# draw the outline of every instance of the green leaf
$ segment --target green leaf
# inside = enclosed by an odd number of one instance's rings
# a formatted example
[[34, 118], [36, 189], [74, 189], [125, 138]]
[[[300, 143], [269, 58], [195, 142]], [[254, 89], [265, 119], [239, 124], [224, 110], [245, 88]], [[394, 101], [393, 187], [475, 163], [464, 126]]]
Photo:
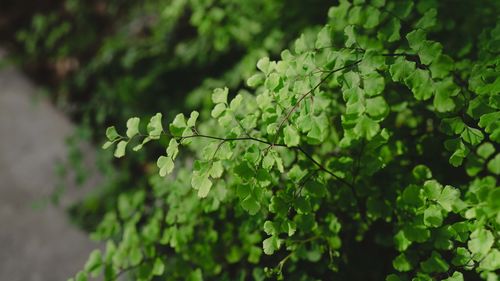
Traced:
[[485, 142], [478, 147], [477, 152], [478, 156], [479, 156], [484, 159], [486, 159], [490, 157], [495, 151], [495, 150], [494, 146], [490, 143], [489, 142]]
[[248, 214], [254, 215], [260, 210], [260, 206], [259, 202], [255, 200], [252, 196], [248, 196], [248, 197], [244, 199], [241, 203], [242, 207], [250, 213]]
[[86, 272], [81, 271], [79, 272], [78, 272], [75, 278], [75, 281], [86, 281], [88, 280], [88, 276]]
[[113, 141], [120, 137], [120, 136], [117, 132], [115, 127], [113, 126], [111, 126], [106, 129], [106, 136], [109, 141]]
[[396, 19], [397, 18], [393, 18], [390, 20], [380, 28], [379, 29], [377, 34], [377, 38], [382, 41], [393, 42], [394, 42], [400, 39], [400, 34], [401, 24], [400, 20]]
[[137, 117], [133, 117], [127, 120], [127, 129], [126, 134], [130, 139], [139, 133], [139, 127], [140, 119]]
[[470, 239], [467, 244], [470, 251], [473, 255], [474, 260], [478, 261], [485, 257], [490, 250], [493, 245], [494, 241], [494, 236], [490, 231], [483, 228], [481, 228], [471, 232]]
[[435, 205], [430, 205], [424, 212], [424, 224], [429, 227], [438, 227], [442, 225], [443, 220], [443, 216], [441, 210], [441, 208]]
[[451, 276], [447, 278], [442, 280], [443, 281], [464, 281], [463, 274], [457, 271], [455, 271], [452, 276]]
[[354, 128], [354, 131], [357, 135], [367, 139], [368, 140], [370, 140], [379, 132], [380, 128], [379, 124], [370, 118], [366, 116], [363, 116], [359, 118], [358, 122]]
[[413, 177], [417, 180], [427, 180], [431, 178], [432, 177], [432, 173], [430, 169], [427, 166], [423, 165], [420, 164], [420, 165], [415, 166], [412, 172]]
[[402, 253], [395, 258], [392, 263], [394, 268], [395, 269], [401, 272], [405, 272], [409, 271], [413, 268], [410, 262], [407, 258], [404, 253]]
[[260, 85], [265, 81], [265, 76], [261, 73], [256, 73], [247, 79], [247, 85], [252, 88], [256, 88]]
[[157, 161], [157, 165], [160, 170], [159, 171], [159, 175], [163, 177], [172, 172], [174, 168], [174, 163], [171, 157], [161, 156], [160, 156]]
[[115, 150], [114, 155], [116, 158], [120, 158], [124, 156], [125, 154], [126, 147], [128, 143], [128, 141], [121, 140], [123, 141], [118, 142], [117, 146]]
[[169, 142], [169, 144], [166, 150], [168, 156], [173, 160], [175, 159], [178, 154], [179, 150], [178, 148], [179, 144], [175, 139], [171, 139]]
[[284, 140], [286, 145], [290, 147], [294, 147], [299, 145], [300, 141], [300, 136], [297, 130], [292, 126], [289, 125], [284, 128]]
[[257, 63], [257, 68], [263, 72], [263, 73], [267, 75], [270, 71], [270, 61], [268, 57], [264, 57], [260, 59], [259, 59]]
[[429, 10], [425, 12], [424, 16], [419, 20], [415, 26], [417, 28], [424, 29], [428, 29], [429, 27], [433, 27], [436, 23], [437, 10], [435, 9], [429, 9]]
[[496, 175], [500, 175], [500, 153], [499, 153], [492, 159], [488, 162], [487, 167], [489, 171]]
[[437, 199], [437, 202], [448, 212], [452, 210], [454, 206], [458, 205], [460, 202], [460, 191], [452, 186], [446, 185]]
[[405, 237], [410, 241], [412, 241], [422, 243], [426, 241], [430, 238], [430, 231], [423, 225], [419, 225], [414, 224], [410, 225], [406, 225], [403, 229]]
[[414, 72], [416, 68], [416, 64], [413, 62], [408, 61], [401, 57], [400, 57], [396, 59], [395, 63], [391, 66], [389, 71], [393, 80], [394, 81], [398, 82], [402, 82], [407, 78]]
[[345, 40], [345, 46], [347, 47], [351, 47], [356, 44], [356, 37], [353, 25], [349, 25], [344, 28], [344, 33], [347, 37], [347, 40]]
[[426, 34], [424, 30], [420, 29], [416, 29], [406, 35], [406, 38], [408, 42], [411, 49], [417, 52], [419, 51], [422, 46], [423, 43], [426, 39]]
[[319, 198], [323, 197], [327, 195], [327, 190], [324, 184], [321, 183], [315, 180], [310, 180], [305, 183], [305, 189], [311, 194], [316, 197], [320, 197]]
[[89, 258], [86, 263], [84, 267], [85, 271], [92, 275], [95, 275], [92, 273], [97, 273], [101, 268], [103, 260], [102, 259], [102, 255], [100, 250], [98, 249], [94, 249], [89, 256]]
[[160, 258], [156, 258], [154, 263], [152, 271], [152, 275], [157, 276], [161, 276], [164, 272], [165, 267], [164, 264]]
[[480, 263], [479, 268], [483, 270], [494, 271], [499, 270], [500, 268], [500, 251], [497, 249], [492, 249], [487, 255]]
[[211, 113], [211, 116], [214, 118], [218, 118], [226, 109], [226, 105], [223, 103], [218, 103], [213, 109]]
[[366, 14], [365, 20], [363, 24], [363, 27], [370, 29], [375, 27], [379, 25], [380, 21], [380, 17], [381, 13], [380, 13], [379, 9], [376, 8], [371, 6], [369, 6], [364, 10], [365, 16]]
[[362, 61], [358, 66], [362, 73], [363, 74], [367, 74], [374, 73], [375, 70], [384, 68], [386, 64], [385, 61], [385, 57], [380, 55], [379, 52], [377, 52], [373, 50], [367, 50], [364, 54]]
[[281, 240], [276, 236], [271, 236], [263, 241], [263, 250], [266, 255], [271, 255], [280, 248], [281, 244]]
[[455, 108], [455, 104], [451, 96], [453, 93], [450, 89], [449, 87], [444, 86], [444, 82], [442, 82], [434, 84], [436, 85], [436, 89], [433, 104], [434, 106], [438, 112], [447, 112], [452, 110]]
[[212, 101], [216, 104], [222, 103], [227, 104], [227, 99], [228, 93], [229, 91], [227, 87], [223, 87], [225, 88], [217, 88], [213, 91], [212, 96]]
[[139, 265], [143, 259], [143, 254], [140, 247], [132, 247], [129, 253], [129, 257], [130, 265], [133, 266]]
[[484, 137], [480, 130], [466, 126], [464, 131], [462, 132], [461, 137], [464, 141], [473, 145], [477, 145], [483, 141]]
[[[472, 260], [472, 256], [471, 254], [467, 249], [462, 247], [458, 247], [455, 252], [455, 255], [452, 260], [452, 264], [456, 266], [463, 267], [472, 265], [475, 262]], [[468, 232], [467, 235], [468, 237]]]
[[222, 161], [215, 161], [212, 165], [212, 166], [209, 173], [212, 178], [219, 178], [222, 176], [224, 169], [222, 163]]
[[380, 96], [376, 96], [378, 97], [367, 99], [366, 102], [366, 111], [371, 117], [376, 118], [382, 118], [386, 116], [389, 112], [389, 107], [387, 103], [383, 97]]
[[430, 258], [425, 261], [421, 263], [421, 267], [424, 272], [431, 273], [440, 272], [444, 272], [448, 271], [449, 267], [449, 266], [445, 260], [444, 260], [440, 254], [435, 251], [433, 251]]
[[429, 180], [424, 183], [424, 191], [427, 198], [433, 200], [437, 200], [441, 195], [442, 189], [442, 185], [438, 182], [435, 180]]
[[276, 91], [278, 86], [280, 85], [280, 76], [276, 73], [272, 72], [274, 73], [269, 74], [265, 82], [266, 87], [271, 91]]
[[385, 87], [385, 82], [384, 77], [379, 74], [376, 72], [371, 72], [364, 76], [363, 79], [364, 88], [363, 88], [365, 92], [368, 96], [375, 96], [381, 94]]
[[194, 172], [192, 176], [191, 184], [194, 189], [198, 190], [198, 196], [202, 198], [206, 197], [212, 186], [212, 183], [208, 177], [208, 173], [200, 173]]
[[110, 147], [110, 146], [115, 142], [107, 141], [102, 145], [102, 149], [106, 149]]
[[178, 113], [180, 114], [177, 114], [172, 123], [170, 124], [169, 129], [172, 135], [173, 135], [177, 137], [183, 136], [182, 135], [187, 126], [186, 120], [183, 114], [182, 113]]
[[159, 139], [163, 130], [162, 123], [162, 114], [160, 113], [158, 113], [152, 117], [149, 122], [147, 126], [147, 130], [150, 138], [153, 139]]
[[320, 31], [317, 36], [317, 39], [315, 43], [315, 47], [319, 49], [322, 48], [330, 47], [332, 46], [331, 29], [329, 25], [325, 25]]
[[390, 274], [386, 277], [385, 281], [401, 281], [404, 279], [402, 279], [398, 276], [394, 274]]
[[428, 65], [438, 60], [438, 59], [441, 55], [443, 46], [439, 43], [426, 40], [427, 41], [424, 41], [418, 53], [420, 59], [423, 64]]
[[403, 231], [399, 231], [394, 237], [394, 243], [396, 247], [397, 250], [401, 252], [406, 250], [412, 243], [412, 241], [408, 240], [405, 235]]
[[443, 118], [441, 121], [440, 127], [443, 132], [449, 135], [460, 134], [463, 132], [466, 126], [465, 124], [460, 117], [453, 117], [451, 118]]
[[263, 231], [267, 233], [265, 234], [272, 235], [279, 234], [273, 222], [269, 221], [265, 221], [263, 229], [265, 230]]
[[187, 127], [195, 127], [197, 118], [199, 117], [199, 113], [196, 111], [192, 111], [189, 118], [186, 123]]

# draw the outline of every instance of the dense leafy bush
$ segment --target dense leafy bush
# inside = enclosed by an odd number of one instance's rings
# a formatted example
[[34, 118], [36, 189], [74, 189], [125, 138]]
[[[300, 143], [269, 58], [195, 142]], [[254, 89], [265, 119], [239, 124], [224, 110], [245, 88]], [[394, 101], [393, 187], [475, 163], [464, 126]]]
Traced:
[[[325, 12], [330, 4], [324, 1], [316, 0], [306, 3], [296, 0], [284, 2], [279, 0], [240, 1], [152, 0], [135, 2], [110, 0], [55, 0], [44, 2], [47, 7], [37, 7], [12, 0], [12, 11], [23, 11], [33, 9], [37, 12], [31, 20], [19, 25], [21, 29], [16, 36], [18, 40], [11, 48], [11, 52], [19, 58], [25, 70], [49, 88], [50, 96], [80, 124], [80, 130], [70, 141], [69, 162], [59, 166], [60, 174], [73, 175], [68, 170], [75, 170], [77, 182], [83, 182], [88, 172], [82, 163], [83, 156], [78, 149], [78, 144], [81, 140], [90, 138], [100, 143], [106, 127], [132, 116], [148, 116], [157, 111], [164, 111], [170, 119], [186, 108], [195, 109], [210, 101], [210, 93], [214, 87], [227, 86], [235, 90], [241, 87], [243, 81], [253, 73], [256, 60], [263, 56], [276, 56], [305, 28], [324, 22], [327, 16]], [[113, 169], [111, 155], [101, 154], [99, 166], [106, 177], [99, 195], [90, 197], [83, 204], [72, 209], [73, 217], [90, 230], [94, 229], [96, 220], [115, 205], [117, 194], [147, 183], [147, 178], [136, 174], [142, 174], [145, 168], [144, 160], [159, 152], [151, 150], [146, 153], [137, 154], [119, 163], [117, 172]], [[64, 188], [58, 187], [54, 197], [58, 197]], [[18, 25], [13, 21], [12, 30]]]
[[[124, 71], [114, 83], [104, 84], [99, 93], [114, 92], [120, 85], [128, 97], [164, 85], [151, 71], [175, 71], [182, 63], [211, 60], [234, 43], [244, 47], [247, 55], [238, 57], [241, 61], [216, 80], [207, 80], [197, 89], [179, 86], [179, 92], [192, 92], [188, 101], [199, 110], [173, 116], [167, 126], [160, 112], [150, 118], [131, 117], [123, 129], [107, 128], [105, 148], [113, 148], [116, 158], [122, 158], [128, 149], [143, 152], [153, 144], [157, 169], [144, 158], [137, 158], [148, 181], [127, 181], [92, 237], [107, 241], [105, 252], [94, 251], [76, 280], [102, 274], [106, 280], [113, 280], [125, 273], [135, 280], [254, 280], [275, 279], [298, 280], [497, 280], [500, 267], [500, 189], [497, 184], [500, 173], [500, 30], [498, 1], [409, 1], [359, 0], [352, 2], [344, 1], [324, 12], [329, 18], [323, 27], [311, 26], [300, 35], [291, 48], [275, 56], [286, 40], [276, 42], [275, 29], [289, 6], [279, 1], [222, 1], [221, 9], [214, 9], [211, 1], [173, 1], [168, 19], [174, 18], [175, 3], [190, 3], [194, 11], [190, 19], [198, 27], [195, 43], [177, 43], [176, 52], [148, 43], [145, 51], [138, 42], [122, 45], [130, 64], [157, 51], [171, 59], [160, 62], [141, 60], [147, 75]], [[149, 97], [143, 105], [129, 104], [130, 108], [115, 115], [111, 104], [99, 110], [117, 120], [127, 114], [141, 116], [149, 109], [165, 110], [166, 99]], [[169, 23], [154, 23], [159, 37], [147, 36], [148, 40], [157, 40], [169, 30]], [[105, 75], [97, 69], [106, 53], [91, 66], [96, 76]], [[197, 45], [208, 41], [212, 52], [200, 52]], [[266, 24], [260, 32], [254, 32], [252, 20]], [[210, 100], [205, 100], [207, 89], [214, 87]], [[220, 85], [226, 79], [231, 89]]]
[[480, 276], [486, 280], [496, 280], [499, 268], [500, 190], [496, 184], [500, 171], [500, 155], [497, 151], [500, 140], [500, 99], [499, 55], [500, 25], [495, 25], [499, 3], [485, 3], [484, 7], [455, 7], [454, 13], [467, 15], [468, 21], [446, 11], [450, 4], [431, 1], [408, 2], [360, 1], [342, 2], [328, 11], [329, 22], [320, 29], [307, 31], [297, 39], [292, 49], [283, 51], [277, 61], [264, 56], [257, 63], [258, 71], [247, 80], [248, 87], [230, 94], [228, 88], [216, 88], [212, 95], [213, 106], [186, 115], [178, 114], [168, 126], [164, 126], [160, 112], [144, 123], [137, 117], [128, 119], [126, 133], [119, 134], [114, 127], [107, 128], [105, 148], [116, 145], [114, 156], [123, 157], [128, 146], [137, 151], [150, 141], [161, 141], [167, 150], [157, 160], [159, 175], [150, 174], [149, 185], [120, 195], [116, 211], [109, 212], [94, 235], [108, 241], [106, 253], [94, 252], [81, 275], [103, 271], [108, 280], [127, 270], [138, 280], [148, 280], [161, 275], [170, 280], [236, 280], [273, 278], [295, 280], [462, 280]]

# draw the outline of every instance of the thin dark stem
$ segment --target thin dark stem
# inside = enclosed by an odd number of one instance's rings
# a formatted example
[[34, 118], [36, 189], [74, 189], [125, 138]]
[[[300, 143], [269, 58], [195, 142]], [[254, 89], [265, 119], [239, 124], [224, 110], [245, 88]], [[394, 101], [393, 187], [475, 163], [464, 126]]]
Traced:
[[319, 169], [329, 174], [338, 181], [350, 187], [352, 186], [350, 183], [336, 175], [331, 171], [329, 170], [316, 160], [301, 147], [299, 146], [297, 147], [291, 147], [297, 149], [304, 154], [305, 157], [307, 158], [317, 166], [318, 166]]
[[264, 140], [252, 137], [245, 137], [229, 138], [225, 138], [200, 134], [195, 134], [188, 136], [180, 137], [172, 136], [181, 140], [186, 139], [198, 137], [217, 140], [226, 142], [229, 141], [242, 141], [249, 140], [254, 141], [273, 146], [286, 147], [288, 147], [284, 144], [276, 143], [274, 143]]

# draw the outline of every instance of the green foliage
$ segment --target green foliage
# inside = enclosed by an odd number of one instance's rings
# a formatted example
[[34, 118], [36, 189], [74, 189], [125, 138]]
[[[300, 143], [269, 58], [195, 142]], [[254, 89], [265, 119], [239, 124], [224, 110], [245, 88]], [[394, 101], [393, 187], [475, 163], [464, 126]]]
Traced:
[[[240, 63], [216, 81], [206, 82], [197, 89], [182, 89], [192, 93], [187, 102], [198, 107], [189, 115], [177, 112], [157, 113], [145, 124], [138, 116], [128, 119], [125, 130], [108, 127], [103, 148], [113, 148], [116, 158], [124, 157], [130, 149], [144, 154], [146, 142], [161, 147], [144, 170], [146, 181], [119, 191], [114, 208], [109, 209], [93, 236], [108, 242], [105, 251], [92, 253], [83, 270], [74, 277], [76, 281], [100, 273], [109, 281], [126, 271], [135, 280], [250, 280], [278, 279], [295, 280], [464, 280], [478, 277], [489, 281], [496, 280], [500, 265], [500, 212], [498, 177], [500, 173], [500, 78], [498, 1], [485, 1], [485, 5], [460, 5], [445, 1], [343, 1], [323, 13], [329, 16], [323, 26], [307, 28], [289, 48], [276, 55], [284, 44], [280, 37], [283, 31], [278, 11], [288, 6], [281, 1], [174, 1], [164, 12], [150, 41], [160, 43], [187, 6], [191, 9], [190, 19], [199, 36], [192, 41], [181, 41], [171, 50], [132, 43], [123, 46], [125, 70], [141, 62], [139, 56], [170, 56], [156, 70], [158, 75], [127, 77], [103, 82], [97, 92], [113, 91], [114, 85], [133, 85], [125, 91], [141, 93], [152, 88], [160, 74], [198, 61], [204, 66], [235, 44], [248, 51]], [[101, 55], [89, 65], [99, 75], [104, 72], [103, 61], [117, 51], [104, 43]], [[135, 113], [123, 111], [113, 116], [123, 122]], [[155, 110], [167, 101], [158, 99], [158, 104], [145, 104], [146, 110]], [[109, 104], [98, 109], [103, 114], [114, 114]], [[161, 5], [153, 1], [150, 9]]]

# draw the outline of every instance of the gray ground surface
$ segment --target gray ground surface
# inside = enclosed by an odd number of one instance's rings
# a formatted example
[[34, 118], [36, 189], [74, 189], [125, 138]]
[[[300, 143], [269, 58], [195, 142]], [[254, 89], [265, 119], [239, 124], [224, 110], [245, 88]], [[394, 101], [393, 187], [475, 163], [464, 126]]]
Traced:
[[[54, 164], [58, 161], [64, 160], [67, 149], [63, 140], [73, 131], [72, 124], [45, 99], [37, 97], [37, 90], [19, 71], [9, 67], [0, 69], [0, 281], [52, 281], [65, 280], [82, 268], [89, 254], [97, 245], [89, 240], [85, 234], [70, 223], [64, 208], [79, 198], [99, 181], [95, 177], [83, 189], [70, 188], [64, 196], [62, 206], [50, 205], [42, 209], [33, 209], [33, 203], [50, 194], [57, 180], [54, 171]], [[92, 148], [87, 148], [88, 154], [92, 158]]]

